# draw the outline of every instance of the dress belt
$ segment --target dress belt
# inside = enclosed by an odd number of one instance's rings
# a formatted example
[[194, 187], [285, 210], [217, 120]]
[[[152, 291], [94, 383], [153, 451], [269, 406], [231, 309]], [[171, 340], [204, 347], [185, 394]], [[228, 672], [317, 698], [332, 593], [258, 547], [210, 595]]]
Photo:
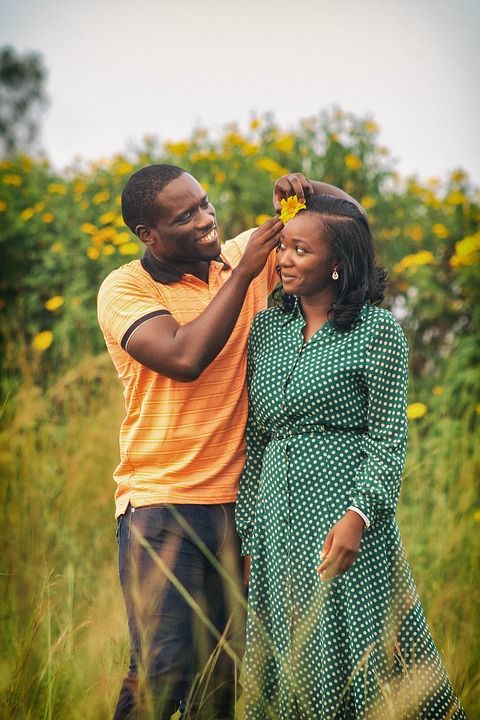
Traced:
[[290, 437], [300, 435], [319, 435], [325, 433], [336, 433], [334, 432], [344, 433], [365, 434], [368, 430], [365, 428], [349, 428], [337, 427], [325, 424], [313, 424], [315, 425], [301, 426], [303, 427], [278, 428], [272, 431], [271, 436], [272, 441], [290, 438]]

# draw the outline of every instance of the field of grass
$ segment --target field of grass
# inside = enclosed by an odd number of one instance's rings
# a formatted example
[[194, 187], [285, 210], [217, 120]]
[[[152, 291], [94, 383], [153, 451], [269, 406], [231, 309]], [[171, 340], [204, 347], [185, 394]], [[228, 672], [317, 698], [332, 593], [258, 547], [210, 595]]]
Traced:
[[[2, 591], [0, 657], [1, 718], [53, 720], [107, 719], [111, 716], [128, 657], [127, 630], [117, 573], [112, 471], [116, 463], [118, 429], [123, 412], [121, 389], [106, 354], [86, 358], [43, 392], [26, 378], [19, 392], [3, 408], [3, 429], [0, 436], [2, 557], [0, 575]], [[479, 502], [474, 490], [480, 462], [480, 449], [473, 432], [475, 416], [455, 418], [439, 413], [433, 422], [422, 420], [411, 423], [409, 454], [399, 512], [400, 525], [430, 626], [455, 688], [460, 693], [469, 718], [480, 717], [478, 617]]]

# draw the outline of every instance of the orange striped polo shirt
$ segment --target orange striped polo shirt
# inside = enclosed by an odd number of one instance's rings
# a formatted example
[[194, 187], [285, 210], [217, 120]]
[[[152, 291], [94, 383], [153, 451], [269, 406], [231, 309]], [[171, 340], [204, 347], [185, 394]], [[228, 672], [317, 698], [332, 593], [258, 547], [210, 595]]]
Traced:
[[246, 344], [251, 323], [255, 315], [267, 306], [267, 298], [277, 281], [275, 252], [271, 255], [263, 271], [252, 281], [235, 327], [224, 348], [197, 380], [185, 384], [149, 370], [128, 354], [128, 339], [138, 326], [152, 317], [168, 312], [182, 325], [194, 320], [207, 306], [239, 261], [252, 231], [250, 230], [223, 244], [221, 257], [210, 263], [208, 284], [189, 274], [182, 275], [172, 282], [158, 282], [139, 260], [135, 260], [110, 273], [101, 286], [98, 299], [98, 319], [110, 354], [124, 389], [126, 415], [120, 430], [120, 462], [114, 473], [116, 484], [116, 515], [123, 514], [129, 502], [134, 506], [163, 503], [215, 504], [235, 501], [245, 455], [244, 437], [248, 408], [246, 386]]

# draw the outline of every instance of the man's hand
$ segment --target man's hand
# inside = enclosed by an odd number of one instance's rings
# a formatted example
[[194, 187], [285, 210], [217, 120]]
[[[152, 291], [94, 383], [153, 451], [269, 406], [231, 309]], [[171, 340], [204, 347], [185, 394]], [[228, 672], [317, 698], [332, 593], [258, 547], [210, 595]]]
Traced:
[[280, 178], [275, 184], [273, 194], [273, 205], [275, 210], [279, 212], [281, 208], [280, 200], [296, 194], [300, 201], [305, 200], [308, 194], [321, 194], [330, 195], [339, 199], [345, 200], [355, 204], [360, 211], [366, 216], [366, 212], [357, 200], [344, 191], [337, 187], [323, 182], [309, 179], [300, 173], [291, 173]]
[[275, 184], [273, 194], [273, 205], [276, 212], [279, 212], [281, 208], [281, 200], [286, 199], [291, 196], [296, 195], [300, 201], [305, 201], [306, 195], [314, 193], [314, 188], [312, 182], [301, 173], [291, 173], [280, 178]]
[[284, 226], [277, 216], [268, 220], [259, 227], [250, 237], [248, 244], [240, 261], [237, 267], [237, 272], [241, 272], [246, 274], [251, 279], [257, 276], [263, 268], [271, 251], [275, 248], [280, 239], [280, 234]]
[[363, 520], [356, 512], [349, 510], [330, 530], [326, 537], [320, 557], [321, 563], [317, 570], [321, 577], [321, 580], [324, 581], [344, 572], [350, 568], [356, 557], [360, 545], [362, 534], [365, 524]]

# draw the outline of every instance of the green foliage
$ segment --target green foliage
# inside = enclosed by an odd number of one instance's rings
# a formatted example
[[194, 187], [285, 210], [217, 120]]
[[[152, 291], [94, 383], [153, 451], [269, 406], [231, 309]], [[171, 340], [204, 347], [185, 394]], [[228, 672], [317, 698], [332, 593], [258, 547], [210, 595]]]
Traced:
[[34, 148], [39, 132], [39, 117], [46, 104], [46, 96], [44, 87], [46, 79], [46, 72], [40, 55], [31, 52], [18, 56], [12, 47], [5, 47], [0, 50], [0, 156], [10, 156], [21, 151], [25, 152]]

